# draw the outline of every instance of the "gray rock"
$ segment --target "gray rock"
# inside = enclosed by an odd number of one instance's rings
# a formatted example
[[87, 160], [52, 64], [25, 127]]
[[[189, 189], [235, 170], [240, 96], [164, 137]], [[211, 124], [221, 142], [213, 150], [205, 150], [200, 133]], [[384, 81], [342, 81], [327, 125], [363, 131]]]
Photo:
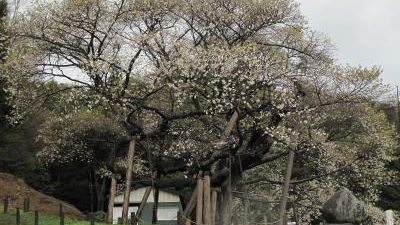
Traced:
[[364, 207], [363, 203], [354, 196], [351, 191], [346, 188], [342, 188], [332, 196], [328, 200], [323, 206], [322, 210], [322, 214], [324, 218], [327, 222], [334, 223], [360, 223], [364, 217]]

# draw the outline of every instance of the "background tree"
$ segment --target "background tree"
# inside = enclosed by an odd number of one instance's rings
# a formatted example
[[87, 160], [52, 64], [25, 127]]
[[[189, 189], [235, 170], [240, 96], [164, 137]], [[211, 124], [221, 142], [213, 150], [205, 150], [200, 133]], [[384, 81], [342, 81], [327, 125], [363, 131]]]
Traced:
[[[46, 110], [46, 120], [38, 128], [38, 141], [42, 146], [37, 156], [41, 163], [48, 168], [54, 186], [53, 195], [75, 205], [83, 211], [103, 211], [109, 178], [111, 174], [116, 173], [118, 168], [117, 163], [121, 158], [121, 148], [126, 147], [126, 138], [123, 137], [124, 131], [114, 122], [108, 105], [90, 93], [68, 84], [59, 84], [55, 82], [48, 82], [46, 93], [51, 93], [41, 100], [43, 106]], [[83, 94], [86, 98], [80, 98]]]
[[[399, 210], [400, 206], [395, 199], [398, 199], [400, 191], [400, 186], [399, 173], [400, 169], [399, 150], [398, 146], [395, 150], [394, 155], [397, 156], [393, 159], [386, 165], [389, 170], [394, 174], [392, 178], [393, 182], [389, 184], [385, 184], [381, 187], [382, 189], [379, 203], [382, 208], [386, 209]], [[397, 101], [393, 103], [385, 103], [380, 105], [380, 108], [384, 111], [386, 116], [391, 124], [396, 127], [397, 137], [396, 135], [397, 144], [399, 140], [399, 117], [398, 106]]]
[[[5, 61], [4, 60], [7, 50], [7, 34], [6, 29], [5, 20], [7, 16], [7, 3], [5, 0], [1, 0], [3, 1], [0, 1], [0, 62], [1, 64]], [[11, 112], [10, 107], [6, 104], [6, 100], [7, 98], [4, 85], [5, 85], [5, 81], [3, 76], [0, 76], [0, 124], [1, 128], [0, 132], [2, 133], [5, 128], [7, 123], [6, 119], [6, 115], [7, 115]]]
[[[46, 169], [36, 160], [36, 152], [41, 148], [35, 141], [37, 134], [37, 127], [43, 120], [39, 113], [27, 115], [26, 120], [29, 122], [20, 123], [20, 120], [12, 120], [15, 109], [10, 100], [14, 97], [12, 92], [10, 92], [12, 84], [10, 82], [11, 78], [8, 76], [10, 71], [8, 69], [12, 60], [10, 41], [11, 37], [10, 30], [7, 18], [8, 14], [7, 9], [7, 1], [0, 1], [0, 163], [0, 171], [14, 174], [24, 179], [30, 185], [40, 190], [51, 190], [51, 186], [49, 182], [49, 178]], [[27, 88], [27, 83], [19, 83]]]

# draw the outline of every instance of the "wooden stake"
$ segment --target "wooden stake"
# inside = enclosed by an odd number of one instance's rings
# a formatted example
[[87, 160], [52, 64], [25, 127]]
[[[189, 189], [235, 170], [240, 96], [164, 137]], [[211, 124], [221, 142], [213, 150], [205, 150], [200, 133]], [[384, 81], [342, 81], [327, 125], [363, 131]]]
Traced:
[[128, 162], [127, 160], [128, 167], [126, 172], [126, 176], [124, 197], [122, 215], [122, 223], [124, 224], [128, 224], [128, 213], [130, 197], [130, 193], [133, 168], [133, 160], [135, 149], [136, 142], [135, 138], [132, 138], [129, 144], [129, 148], [127, 158]]
[[95, 220], [94, 216], [95, 218], [94, 212], [92, 212], [89, 214], [90, 218], [90, 225], [95, 225]]
[[4, 214], [7, 214], [8, 210], [9, 202], [9, 197], [10, 196], [6, 195], [4, 201]]
[[203, 189], [203, 224], [207, 225], [211, 225], [211, 198], [210, 187], [211, 183], [209, 174], [204, 176]]
[[39, 225], [39, 215], [38, 210], [35, 210], [34, 213], [34, 225]]
[[59, 216], [61, 217], [63, 213], [63, 206], [61, 202], [59, 205]]
[[60, 216], [60, 225], [64, 225], [64, 212], [62, 212]]
[[203, 204], [203, 181], [200, 175], [197, 180], [197, 197], [196, 214], [196, 224], [202, 224], [202, 220]]
[[113, 221], [113, 209], [115, 200], [116, 190], [117, 181], [115, 176], [113, 175], [112, 174], [111, 181], [110, 192], [108, 204], [107, 217], [106, 222], [108, 223], [112, 223]]
[[20, 209], [18, 206], [16, 209], [16, 224], [19, 225], [20, 225]]

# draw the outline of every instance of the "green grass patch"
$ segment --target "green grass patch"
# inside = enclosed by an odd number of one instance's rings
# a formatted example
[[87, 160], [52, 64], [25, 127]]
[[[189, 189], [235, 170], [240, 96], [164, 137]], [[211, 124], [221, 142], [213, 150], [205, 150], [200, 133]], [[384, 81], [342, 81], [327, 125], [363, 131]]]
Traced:
[[[3, 206], [0, 206], [0, 225], [16, 225], [16, 209], [9, 209], [7, 214], [4, 214]], [[59, 216], [42, 214], [39, 211], [39, 225], [60, 225], [60, 220]], [[34, 221], [35, 217], [34, 212], [24, 212], [20, 209], [20, 225], [34, 225]], [[90, 225], [89, 221], [76, 220], [65, 218], [64, 221], [64, 225]], [[111, 225], [103, 222], [97, 222], [96, 220], [95, 225]], [[151, 225], [151, 223], [139, 222], [138, 225]], [[159, 223], [159, 225], [176, 224], [176, 222], [167, 223]]]
[[[14, 209], [9, 209], [7, 214], [4, 214], [4, 212], [3, 207], [0, 207], [0, 225], [16, 225], [16, 210]], [[48, 215], [42, 214], [41, 215], [39, 211], [39, 225], [59, 225], [60, 223], [60, 218], [56, 216], [52, 215]], [[34, 225], [34, 212], [24, 212], [20, 211], [20, 221], [21, 221], [20, 225]], [[67, 225], [90, 225], [89, 221], [76, 220], [65, 218], [64, 220], [64, 224]], [[105, 225], [108, 223], [99, 222], [95, 222], [96, 225]]]

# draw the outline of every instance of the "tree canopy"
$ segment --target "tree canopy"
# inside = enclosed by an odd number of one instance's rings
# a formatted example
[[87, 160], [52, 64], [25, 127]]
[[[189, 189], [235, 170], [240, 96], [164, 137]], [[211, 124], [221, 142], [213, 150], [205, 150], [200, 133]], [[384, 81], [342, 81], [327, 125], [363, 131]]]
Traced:
[[[131, 135], [138, 135], [143, 142], [145, 136], [161, 138], [163, 143], [151, 150], [153, 154], [165, 159], [177, 156], [189, 167], [208, 167], [213, 163], [230, 154], [242, 155], [245, 170], [286, 153], [288, 149], [307, 142], [310, 147], [324, 144], [326, 138], [325, 133], [319, 126], [330, 108], [358, 103], [373, 99], [381, 93], [380, 70], [336, 65], [331, 56], [329, 42], [322, 36], [308, 28], [295, 2], [286, 0], [268, 1], [208, 1], [206, 5], [201, 2], [172, 0], [161, 3], [153, 1], [104, 1], [82, 1], [68, 0], [51, 3], [40, 4], [23, 15], [17, 31], [22, 46], [33, 49], [31, 56], [40, 70], [36, 73], [46, 76], [62, 77], [91, 89], [107, 100], [125, 110], [126, 116], [125, 124]], [[224, 134], [225, 126], [234, 113], [238, 111], [239, 117], [232, 121], [236, 126], [231, 134]], [[221, 147], [215, 142], [224, 136], [230, 136]], [[165, 173], [182, 168], [165, 168], [165, 164], [159, 170]]]

